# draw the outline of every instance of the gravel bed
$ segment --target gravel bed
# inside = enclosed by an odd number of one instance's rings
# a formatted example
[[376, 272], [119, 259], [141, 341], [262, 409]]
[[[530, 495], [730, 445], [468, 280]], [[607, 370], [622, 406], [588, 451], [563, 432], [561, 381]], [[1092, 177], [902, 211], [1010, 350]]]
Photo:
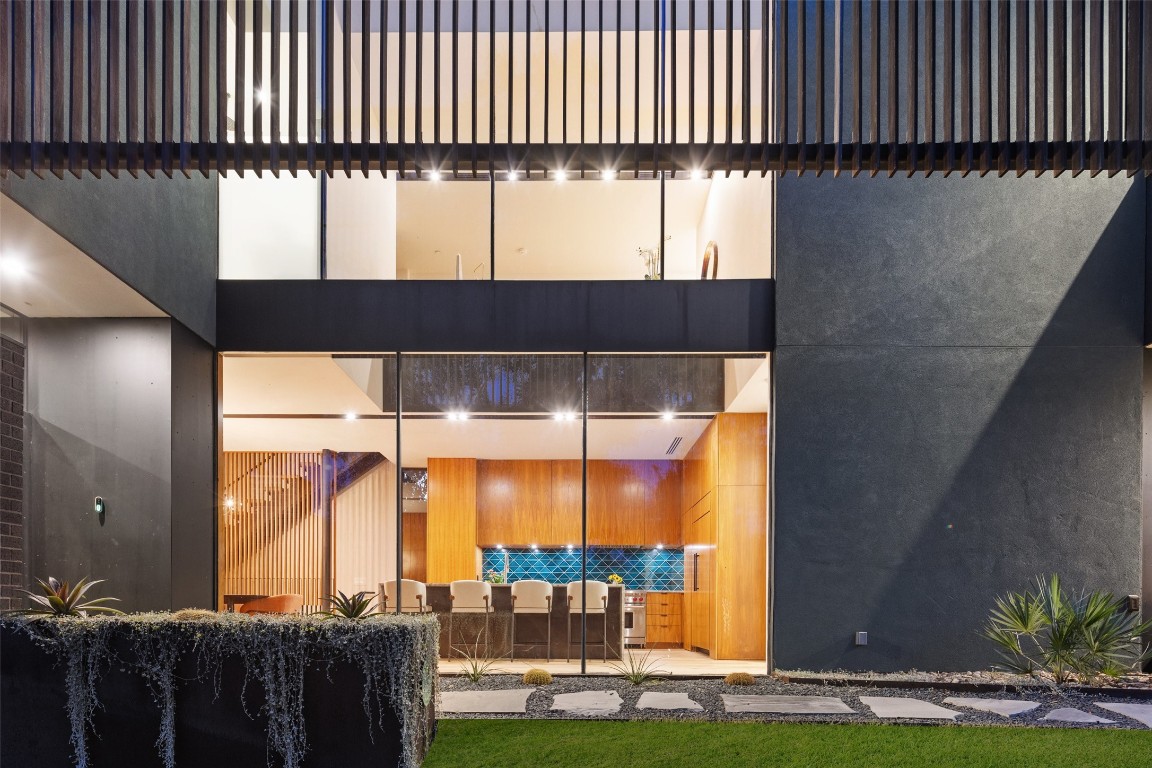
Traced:
[[[619, 677], [599, 676], [557, 676], [551, 685], [538, 686], [527, 702], [527, 711], [522, 714], [488, 714], [444, 713], [440, 717], [456, 719], [534, 719], [704, 721], [887, 723], [1021, 727], [1146, 729], [1141, 723], [1121, 715], [1094, 707], [1093, 702], [1132, 702], [1128, 698], [1067, 692], [991, 693], [974, 694], [935, 689], [874, 688], [859, 686], [792, 684], [761, 675], [752, 686], [730, 686], [715, 678], [683, 678], [658, 680], [636, 686]], [[859, 714], [853, 715], [784, 715], [760, 713], [725, 713], [721, 694], [756, 695], [832, 696], [840, 699]], [[961, 712], [954, 722], [876, 718], [860, 700], [860, 696], [901, 696], [933, 703]], [[550, 709], [555, 694], [614, 689], [624, 701], [618, 713], [589, 717]], [[1040, 703], [1038, 709], [1009, 718], [942, 703], [949, 696], [996, 699], [1016, 699]], [[635, 704], [645, 691], [685, 693], [703, 707], [703, 711], [637, 710]], [[465, 677], [441, 676], [441, 691], [471, 691], [526, 687], [518, 675], [491, 675], [474, 684]], [[1115, 721], [1116, 725], [1063, 723], [1040, 720], [1049, 710], [1072, 707]]]

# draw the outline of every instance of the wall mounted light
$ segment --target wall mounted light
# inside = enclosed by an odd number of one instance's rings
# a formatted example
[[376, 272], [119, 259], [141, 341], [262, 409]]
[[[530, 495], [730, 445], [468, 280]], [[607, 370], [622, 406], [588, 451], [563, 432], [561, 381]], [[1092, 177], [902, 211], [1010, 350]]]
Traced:
[[617, 174], [614, 169], [603, 169], [600, 174], [603, 180], [611, 180], [615, 179]]
[[348, 412], [344, 415], [345, 420], [356, 420], [358, 415], [354, 412]]
[[100, 525], [103, 526], [105, 521], [105, 516], [106, 508], [104, 500], [101, 496], [96, 496], [94, 499], [94, 510], [97, 516]]
[[514, 170], [509, 170], [506, 175], [507, 181], [515, 181], [519, 179], [519, 175], [518, 171]]
[[441, 179], [441, 174], [438, 170], [434, 170], [429, 173], [428, 178], [434, 182], [439, 182]]

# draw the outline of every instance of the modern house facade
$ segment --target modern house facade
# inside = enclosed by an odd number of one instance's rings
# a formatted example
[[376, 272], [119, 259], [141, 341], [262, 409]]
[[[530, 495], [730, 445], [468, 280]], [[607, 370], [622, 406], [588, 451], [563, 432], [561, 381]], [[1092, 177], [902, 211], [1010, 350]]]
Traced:
[[[3, 601], [15, 605], [15, 587], [46, 575], [102, 577], [128, 609], [226, 608], [252, 594], [301, 593], [308, 611], [334, 592], [373, 591], [400, 577], [421, 582], [445, 621], [444, 652], [480, 625], [451, 615], [451, 581], [543, 579], [556, 585], [557, 613], [543, 624], [521, 623], [503, 585], [493, 587], [498, 652], [594, 660], [623, 650], [637, 616], [622, 589], [647, 592], [645, 645], [771, 668], [893, 670], [986, 668], [995, 654], [978, 633], [995, 596], [1057, 571], [1070, 583], [1131, 596], [1134, 611], [1152, 599], [1147, 265], [1152, 227], [1152, 12], [1141, 3], [1023, 2], [498, 2], [229, 0], [221, 3], [1, 2], [0, 256], [3, 260]], [[560, 613], [567, 582], [604, 581], [620, 575], [604, 616]]]

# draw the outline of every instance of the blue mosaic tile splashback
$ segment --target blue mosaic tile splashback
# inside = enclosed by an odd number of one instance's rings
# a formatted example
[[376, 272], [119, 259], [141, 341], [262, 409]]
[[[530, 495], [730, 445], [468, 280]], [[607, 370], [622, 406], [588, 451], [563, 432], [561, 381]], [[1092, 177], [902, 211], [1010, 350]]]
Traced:
[[[618, 548], [599, 547], [588, 550], [588, 579], [606, 581], [609, 575], [615, 573], [622, 577], [626, 588], [656, 591], [682, 591], [684, 582], [684, 557], [682, 549]], [[529, 549], [483, 549], [483, 567], [485, 575], [492, 570], [503, 574], [507, 554], [508, 582], [526, 579], [539, 579], [555, 584], [563, 584], [580, 579], [580, 549], [542, 548], [536, 551]]]

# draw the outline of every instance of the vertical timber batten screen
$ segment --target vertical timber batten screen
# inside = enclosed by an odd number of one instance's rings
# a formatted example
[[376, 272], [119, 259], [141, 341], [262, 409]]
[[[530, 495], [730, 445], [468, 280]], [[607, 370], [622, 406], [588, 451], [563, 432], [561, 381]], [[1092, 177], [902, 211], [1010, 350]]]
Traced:
[[331, 480], [324, 470], [323, 453], [227, 452], [222, 453], [220, 477], [218, 568], [220, 610], [224, 595], [252, 595], [303, 594], [305, 613], [318, 610], [331, 590], [331, 584], [325, 585], [324, 563], [327, 492], [324, 485]]
[[513, 170], [537, 178], [561, 168], [583, 174], [607, 168], [642, 176], [700, 169], [741, 173], [776, 171], [817, 172], [1152, 173], [1152, 4], [1137, 0], [1034, 0], [998, 3], [981, 0], [648, 0], [616, 3], [574, 0], [0, 0], [0, 173], [73, 174], [254, 172], [442, 172], [465, 177]]

